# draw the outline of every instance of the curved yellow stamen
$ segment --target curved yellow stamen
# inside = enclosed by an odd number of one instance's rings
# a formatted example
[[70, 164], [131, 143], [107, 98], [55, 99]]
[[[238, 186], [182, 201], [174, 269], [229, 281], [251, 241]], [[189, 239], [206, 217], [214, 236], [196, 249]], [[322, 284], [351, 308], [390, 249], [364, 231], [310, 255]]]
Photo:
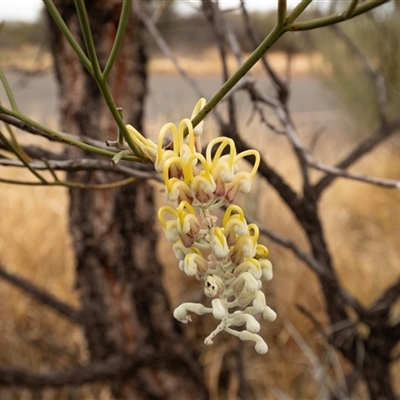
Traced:
[[166, 212], [168, 212], [176, 217], [178, 217], [178, 213], [175, 209], [170, 206], [162, 206], [158, 211], [157, 215], [159, 220], [164, 228], [166, 227], [166, 222], [163, 215]]
[[253, 179], [258, 169], [260, 162], [260, 156], [259, 152], [253, 149], [252, 149], [239, 153], [235, 158], [234, 164], [235, 163], [236, 164], [239, 160], [252, 155], [255, 157], [255, 161], [252, 169], [250, 173], [249, 174], [250, 179]]
[[215, 227], [213, 230], [213, 235], [218, 239], [221, 244], [225, 243], [226, 239], [224, 235], [223, 236], [223, 232], [222, 228], [218, 227]]
[[184, 143], [184, 137], [185, 129], [187, 129], [188, 133], [188, 146], [191, 153], [195, 153], [195, 141], [194, 137], [193, 126], [191, 120], [187, 118], [181, 120], [178, 130], [179, 150], [179, 152]]
[[183, 209], [186, 208], [191, 214], [195, 215], [195, 211], [193, 207], [190, 203], [185, 200], [184, 200], [182, 201], [181, 201], [176, 210], [178, 214], [179, 213], [185, 210]]
[[[259, 236], [259, 229], [257, 225], [253, 223], [251, 224], [249, 224], [248, 227], [249, 234], [252, 238], [252, 239], [255, 244], [258, 240]], [[253, 231], [253, 235], [250, 235], [250, 232]]]
[[238, 213], [238, 216], [242, 222], [245, 222], [244, 213], [242, 209], [239, 206], [235, 205], [230, 205], [226, 210], [224, 215], [223, 222], [223, 226], [225, 227], [228, 221], [231, 217], [232, 212], [235, 211]]
[[200, 112], [203, 107], [204, 109], [204, 107], [206, 103], [206, 99], [204, 98], [200, 98], [196, 104], [191, 115], [191, 119], [192, 119]]
[[259, 244], [257, 244], [256, 249], [256, 253], [255, 257], [256, 259], [260, 258], [264, 258], [268, 256], [269, 255], [269, 251], [267, 247], [263, 245]]
[[[181, 227], [182, 225], [183, 227], [185, 218], [190, 214], [195, 216], [195, 211], [193, 207], [185, 200], [184, 200], [180, 202], [180, 203], [176, 210], [177, 210], [177, 217]], [[187, 211], [184, 210], [186, 209]]]
[[165, 184], [169, 192], [171, 189], [172, 185], [171, 181], [175, 182], [174, 181], [173, 178], [169, 178], [169, 170], [172, 164], [175, 163], [179, 164], [182, 170], [184, 179], [184, 182], [189, 185], [190, 183], [190, 178], [192, 174], [186, 163], [179, 157], [175, 156], [168, 159], [166, 161], [164, 165], [163, 172], [163, 176]]
[[[200, 153], [193, 153], [189, 158], [187, 162], [188, 166], [193, 165], [195, 160], [199, 160], [203, 167], [204, 171], [204, 176], [207, 180], [211, 182], [213, 178], [211, 174], [209, 165], [206, 160], [204, 156]], [[194, 177], [193, 170], [191, 170], [192, 176], [191, 175], [191, 179], [192, 181]]]
[[[202, 136], [204, 122], [203, 120], [198, 123], [196, 127], [193, 127], [193, 132], [194, 136], [197, 140], [196, 139], [197, 143], [195, 144], [199, 145], [199, 141], [201, 134]], [[193, 110], [191, 117], [192, 121], [196, 116], [206, 104], [206, 100], [202, 97], [197, 103]]]
[[178, 140], [178, 132], [176, 127], [175, 124], [171, 123], [166, 123], [161, 129], [158, 137], [157, 150], [157, 157], [158, 163], [161, 159], [164, 151], [163, 146], [163, 142], [166, 134], [170, 129], [172, 133], [173, 143], [173, 149], [176, 155], [179, 155], [176, 149], [176, 147]]
[[[214, 171], [218, 162], [221, 157], [223, 151], [226, 146], [230, 146], [229, 159], [228, 165], [232, 169], [235, 162], [236, 154], [236, 149], [234, 141], [232, 139], [224, 137], [220, 137], [212, 140], [208, 145], [206, 151], [206, 157], [207, 161], [210, 165], [211, 171]], [[212, 149], [217, 143], [221, 143], [216, 152], [213, 159], [211, 153], [212, 153]]]

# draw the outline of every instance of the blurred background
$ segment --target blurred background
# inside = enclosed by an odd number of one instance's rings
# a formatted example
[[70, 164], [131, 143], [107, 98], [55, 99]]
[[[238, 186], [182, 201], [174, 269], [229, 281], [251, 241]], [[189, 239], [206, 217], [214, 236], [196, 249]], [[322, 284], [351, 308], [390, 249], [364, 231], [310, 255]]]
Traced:
[[[374, 130], [378, 122], [373, 84], [357, 58], [334, 29], [328, 28], [314, 32], [287, 34], [274, 45], [268, 55], [270, 63], [280, 77], [288, 81], [290, 89], [289, 109], [301, 136], [316, 158], [327, 164], [334, 164]], [[268, 355], [260, 356], [250, 348], [243, 352], [244, 375], [257, 399], [318, 399], [321, 394], [321, 381], [317, 374], [323, 374], [327, 387], [338, 385], [350, 367], [327, 343], [312, 321], [298, 310], [302, 306], [323, 325], [328, 323], [319, 285], [313, 274], [293, 255], [265, 237], [262, 241], [270, 250], [270, 258], [274, 266], [274, 279], [265, 286], [267, 302], [279, 315], [274, 323], [262, 323], [262, 334], [269, 346]], [[325, 193], [321, 202], [321, 215], [329, 248], [342, 285], [365, 306], [369, 305], [399, 277], [400, 241], [400, 192], [339, 178]], [[68, 226], [68, 192], [65, 188], [12, 186], [0, 183], [0, 261], [3, 266], [72, 305], [79, 306], [79, 296], [75, 289], [74, 257]], [[43, 307], [21, 291], [0, 279], [0, 366], [14, 366], [41, 371], [80, 365], [88, 358], [84, 335], [77, 326]], [[21, 110], [29, 117], [53, 128], [59, 129], [57, 87], [47, 43], [47, 30], [41, 5], [25, 15], [18, 0], [18, 15], [6, 14], [0, 4], [0, 16], [4, 21], [0, 36], [0, 64], [6, 74]], [[156, 25], [183, 68], [202, 89], [207, 99], [222, 85], [221, 67], [214, 39], [207, 23], [194, 2], [192, 6], [169, 7]], [[341, 25], [342, 30], [385, 77], [389, 111], [394, 116], [399, 115], [400, 97], [399, 9], [398, 2]], [[190, 115], [198, 96], [159, 49], [149, 33], [146, 38], [146, 51], [148, 58], [148, 91], [145, 106], [144, 130], [148, 137], [155, 139], [161, 126], [168, 121], [176, 123]], [[285, 137], [262, 125], [245, 94], [239, 96], [238, 118], [240, 131], [282, 175], [295, 188], [300, 189], [300, 174], [290, 146]], [[261, 180], [254, 183], [251, 195], [240, 198], [248, 216], [307, 249], [306, 239], [293, 216], [266, 182]], [[212, 347], [200, 348], [200, 361], [205, 369], [207, 385], [213, 399], [236, 399], [234, 377], [230, 376], [231, 391], [222, 395], [218, 388], [226, 373], [224, 360], [237, 345], [237, 340], [220, 335]], [[202, 286], [180, 272], [170, 247], [160, 231], [158, 250], [164, 269], [164, 280], [172, 306], [198, 298]], [[393, 136], [355, 164], [354, 171], [384, 178], [400, 179], [400, 139]], [[112, 399], [109, 385], [101, 383], [58, 389], [45, 389], [39, 398], [54, 399]], [[234, 2], [223, 2], [224, 16], [232, 27], [246, 54], [252, 50]], [[275, 24], [274, 11], [249, 7], [251, 22], [260, 37], [265, 37]], [[202, 318], [186, 328], [188, 336], [201, 338], [215, 326], [212, 318]], [[34, 399], [32, 389], [0, 388], [0, 399]], [[268, 91], [272, 83], [257, 64], [251, 74], [263, 90]], [[23, 179], [29, 173], [20, 169], [3, 168], [2, 177]], [[205, 124], [205, 138], [213, 138], [217, 131], [217, 123], [210, 116]], [[23, 143], [32, 143], [57, 149], [56, 144], [22, 134]], [[392, 369], [396, 390], [400, 394], [400, 364], [394, 361]], [[356, 399], [366, 398], [365, 386], [359, 383], [350, 397]], [[270, 125], [277, 125], [276, 116], [269, 110], [264, 113]], [[235, 72], [236, 61], [232, 55], [228, 59], [229, 73]], [[155, 184], [159, 203], [165, 198], [160, 187]], [[400, 317], [400, 308], [396, 307], [391, 318], [397, 322]], [[322, 11], [316, 7], [309, 10], [310, 14]]]

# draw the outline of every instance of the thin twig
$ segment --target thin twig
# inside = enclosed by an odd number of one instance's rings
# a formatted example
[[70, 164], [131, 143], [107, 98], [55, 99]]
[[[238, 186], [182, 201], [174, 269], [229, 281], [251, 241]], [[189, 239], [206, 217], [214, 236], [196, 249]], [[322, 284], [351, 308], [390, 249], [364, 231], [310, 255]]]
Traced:
[[[397, 118], [396, 120], [378, 128], [376, 132], [373, 135], [362, 142], [354, 149], [341, 161], [335, 165], [335, 168], [342, 170], [346, 169], [366, 154], [373, 150], [376, 146], [396, 133], [400, 128], [400, 118]], [[325, 189], [337, 178], [338, 174], [329, 174], [318, 181], [314, 186], [315, 190], [314, 191], [316, 196], [320, 196]]]
[[6, 281], [17, 287], [23, 291], [24, 293], [28, 294], [41, 303], [46, 306], [56, 311], [70, 320], [76, 323], [81, 323], [81, 316], [80, 312], [72, 307], [61, 301], [52, 295], [37, 287], [30, 282], [24, 278], [18, 276], [9, 272], [0, 264], [0, 277]]
[[0, 368], [0, 386], [15, 386], [32, 388], [55, 387], [59, 387], [69, 385], [81, 385], [87, 383], [105, 380], [113, 379], [121, 375], [132, 367], [133, 363], [133, 359], [126, 359], [120, 356], [115, 356], [101, 361], [92, 363], [86, 366], [62, 371], [43, 373], [37, 373], [17, 368]]
[[[162, 182], [159, 174], [152, 170], [150, 171], [132, 168], [120, 163], [116, 165], [112, 165], [109, 161], [94, 159], [84, 159], [50, 160], [46, 160], [46, 162], [41, 160], [35, 160], [29, 163], [34, 168], [38, 170], [48, 170], [50, 166], [50, 169], [71, 172], [81, 171], [98, 170], [106, 171], [116, 173], [120, 173], [124, 175], [144, 179], [150, 179]], [[14, 167], [23, 167], [23, 164], [19, 160], [0, 159], [0, 165]]]
[[310, 157], [308, 157], [308, 165], [313, 168], [327, 173], [336, 177], [341, 177], [362, 182], [386, 188], [391, 188], [400, 189], [400, 180], [387, 179], [364, 175], [362, 174], [350, 172], [339, 168], [326, 165], [318, 162], [314, 160]]
[[135, 12], [139, 18], [143, 23], [148, 31], [152, 36], [156, 42], [156, 43], [162, 52], [174, 65], [176, 69], [182, 77], [192, 88], [196, 95], [200, 97], [204, 97], [202, 91], [195, 81], [184, 69], [169, 47], [167, 43], [159, 31], [152, 19], [148, 17], [145, 13], [141, 11], [137, 2], [134, 2], [134, 8]]

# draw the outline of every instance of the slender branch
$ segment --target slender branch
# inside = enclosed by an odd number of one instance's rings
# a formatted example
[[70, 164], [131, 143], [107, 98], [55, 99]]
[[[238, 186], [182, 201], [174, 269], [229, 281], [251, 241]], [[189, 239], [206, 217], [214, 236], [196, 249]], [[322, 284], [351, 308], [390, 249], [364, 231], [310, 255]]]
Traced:
[[353, 13], [357, 5], [359, 0], [352, 0], [345, 14], [345, 18], [348, 19], [352, 17], [353, 15]]
[[59, 13], [52, 0], [43, 0], [44, 3], [48, 11], [57, 25], [60, 30], [84, 66], [88, 71], [93, 76], [93, 69], [90, 61], [79, 45], [75, 39]]
[[118, 188], [127, 185], [136, 181], [137, 178], [131, 177], [118, 181], [100, 184], [85, 184], [76, 182], [66, 181], [59, 180], [54, 174], [51, 174], [55, 177], [55, 181], [37, 182], [15, 180], [13, 179], [0, 178], [0, 182], [10, 184], [25, 186], [59, 186], [68, 188], [72, 189], [91, 190], [108, 190]]
[[281, 123], [285, 129], [284, 130], [293, 148], [298, 160], [299, 165], [301, 170], [303, 182], [303, 192], [305, 193], [309, 192], [310, 186], [308, 166], [307, 165], [308, 155], [304, 147], [293, 123], [287, 110], [284, 105], [280, 105], [276, 108], [276, 112]]
[[317, 275], [322, 276], [327, 276], [331, 273], [327, 268], [299, 247], [299, 246], [289, 239], [279, 234], [256, 221], [257, 226], [258, 226], [261, 233], [280, 245], [290, 250], [296, 257], [302, 261], [314, 271]]
[[[380, 143], [391, 136], [400, 129], [400, 117], [392, 122], [378, 128], [378, 130], [372, 136], [361, 143], [346, 157], [342, 161], [335, 165], [335, 168], [342, 170], [347, 168], [363, 156], [372, 150]], [[330, 174], [322, 178], [314, 185], [315, 191], [315, 196], [320, 196], [324, 189], [332, 183], [337, 177], [337, 175]]]
[[341, 177], [366, 183], [386, 188], [393, 188], [400, 189], [400, 180], [387, 179], [369, 176], [357, 173], [352, 173], [339, 168], [334, 167], [319, 163], [314, 160], [309, 158], [307, 162], [309, 166], [316, 169], [327, 173], [334, 176], [335, 178], [340, 176]]
[[84, 1], [85, 0], [74, 0], [75, 5], [78, 17], [81, 27], [81, 29], [84, 40], [93, 72], [92, 76], [97, 80], [101, 78], [102, 74], [99, 62], [94, 44], [89, 22]]
[[[73, 145], [86, 151], [111, 158], [115, 156], [117, 153], [104, 149], [104, 143], [97, 141], [93, 139], [85, 138], [85, 141], [93, 143], [94, 145], [88, 144], [80, 140], [76, 136], [59, 132], [42, 125], [41, 124], [18, 112], [14, 112], [5, 108], [0, 105], [0, 119], [31, 133], [39, 134], [47, 138], [53, 138], [53, 140], [64, 142], [68, 144]], [[143, 161], [135, 156], [126, 155], [121, 159], [132, 161]]]
[[160, 33], [155, 24], [148, 16], [139, 9], [139, 5], [135, 2], [134, 4], [135, 12], [143, 23], [148, 31], [152, 36], [160, 49], [167, 58], [171, 60], [174, 65], [176, 69], [182, 77], [193, 89], [197, 96], [204, 97], [202, 91], [195, 81], [190, 76], [184, 69], [179, 62], [180, 61], [176, 58], [163, 37]]
[[387, 323], [389, 318], [390, 310], [395, 304], [397, 300], [400, 296], [400, 278], [396, 282], [386, 289], [384, 293], [375, 301], [368, 311], [372, 316], [377, 315], [382, 318], [383, 317], [385, 321], [383, 322]]
[[[324, 17], [317, 18], [309, 21], [301, 22], [291, 22], [286, 25], [286, 29], [289, 31], [300, 31], [311, 30], [339, 23], [353, 18], [361, 14], [365, 13], [386, 3], [392, 0], [377, 0], [373, 1], [366, 1], [362, 3], [357, 5], [354, 9], [350, 17], [346, 17], [346, 12], [343, 12], [336, 14]], [[303, 3], [302, 1], [299, 5]]]
[[277, 17], [277, 26], [283, 26], [285, 22], [286, 18], [287, 4], [286, 0], [278, 0]]
[[14, 96], [10, 86], [9, 85], [8, 81], [1, 67], [0, 70], [0, 80], [3, 86], [4, 90], [6, 94], [10, 104], [13, 111], [18, 111], [18, 107]]
[[107, 79], [113, 67], [122, 44], [127, 25], [129, 20], [131, 9], [131, 1], [122, 1], [122, 8], [117, 31], [116, 36], [114, 40], [113, 46], [111, 51], [107, 62], [103, 72], [104, 79]]
[[[6, 123], [26, 132], [46, 138], [47, 140], [61, 142], [66, 142], [66, 140], [59, 139], [59, 138], [51, 135], [47, 132], [48, 128], [44, 126], [40, 127], [46, 129], [46, 131], [38, 128], [27, 123], [15, 117], [5, 114], [0, 114], [0, 119]], [[116, 153], [109, 150], [110, 148], [103, 141], [97, 140], [87, 136], [80, 135], [79, 137], [65, 132], [58, 132], [64, 137], [62, 138], [70, 139], [90, 145], [98, 149], [104, 150], [109, 153], [109, 157], [113, 157]], [[123, 160], [137, 161], [138, 159], [132, 156], [125, 156]], [[36, 125], [40, 126], [39, 124]]]
[[[302, 13], [312, 0], [306, 0], [299, 3], [287, 18], [287, 22], [282, 26], [277, 23], [270, 33], [253, 52], [237, 71], [229, 78], [212, 98], [208, 102], [198, 114], [193, 118], [192, 122], [195, 127], [200, 123], [217, 105], [243, 77], [278, 39], [285, 33], [289, 31], [294, 31], [309, 30], [338, 23], [346, 20], [345, 14], [333, 15], [305, 22], [292, 22]], [[351, 18], [369, 11], [391, 0], [380, 0], [373, 2], [366, 2], [359, 5], [355, 8]]]
[[193, 125], [196, 126], [208, 115], [225, 96], [242, 78], [254, 65], [263, 55], [279, 38], [284, 32], [281, 28], [275, 27], [271, 32], [235, 73], [229, 78], [212, 98], [208, 102], [204, 107], [192, 120]]
[[[152, 179], [156, 181], [163, 182], [159, 174], [152, 170], [151, 171], [141, 170], [129, 167], [121, 163], [114, 165], [105, 160], [91, 159], [64, 159], [59, 160], [45, 160], [47, 161], [35, 160], [30, 162], [29, 165], [38, 170], [48, 170], [50, 169], [69, 172], [102, 170], [114, 173], [119, 173], [128, 176], [135, 177], [139, 179]], [[0, 165], [14, 167], [25, 167], [22, 163], [17, 160], [0, 159]]]
[[[279, 96], [277, 96], [282, 103], [285, 104], [288, 98], [289, 93], [287, 85], [283, 82], [275, 72], [269, 63], [265, 53], [260, 60], [264, 67], [266, 71], [272, 80], [274, 86]], [[249, 15], [245, 6], [245, 0], [240, 0], [243, 18], [244, 18], [245, 28], [254, 48], [256, 48], [260, 41], [258, 36], [251, 22]]]
[[15, 368], [0, 368], [0, 386], [15, 386], [32, 388], [55, 387], [59, 387], [69, 385], [81, 385], [87, 383], [105, 380], [113, 379], [123, 374], [132, 368], [134, 364], [134, 358], [129, 359], [119, 356], [115, 356], [108, 359], [92, 363], [86, 366], [64, 371], [51, 372], [45, 373], [37, 373]]
[[80, 311], [77, 310], [63, 302], [59, 300], [52, 295], [48, 293], [43, 290], [38, 288], [26, 279], [6, 271], [6, 270], [0, 263], [0, 276], [1, 278], [22, 290], [24, 293], [28, 294], [41, 303], [46, 306], [56, 311], [67, 318], [76, 323], [80, 323]]
[[303, 0], [298, 3], [286, 18], [286, 23], [289, 24], [293, 22], [304, 12], [307, 7], [311, 4], [312, 0]]
[[21, 113], [12, 111], [0, 106], [0, 119], [3, 119], [2, 114], [8, 115], [17, 119], [21, 121], [25, 124], [30, 126], [58, 140], [75, 146], [87, 151], [101, 155], [109, 157], [114, 157], [115, 153], [108, 151], [100, 149], [94, 146], [88, 145], [76, 139], [69, 136], [64, 135], [59, 132], [42, 125]]

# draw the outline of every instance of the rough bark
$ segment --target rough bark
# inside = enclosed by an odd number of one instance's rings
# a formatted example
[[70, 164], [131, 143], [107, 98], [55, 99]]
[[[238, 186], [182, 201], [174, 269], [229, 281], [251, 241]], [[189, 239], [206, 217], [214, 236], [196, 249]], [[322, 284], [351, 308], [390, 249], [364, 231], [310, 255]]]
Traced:
[[[173, 318], [161, 280], [162, 270], [156, 258], [156, 235], [154, 229], [154, 201], [152, 186], [146, 180], [138, 182], [117, 190], [95, 191], [70, 190], [70, 226], [76, 253], [77, 283], [81, 298], [84, 329], [92, 361], [106, 360], [116, 355], [148, 354], [153, 363], [118, 377], [113, 386], [116, 398], [137, 399], [204, 399], [206, 395], [201, 369]], [[100, 140], [115, 139], [117, 130], [96, 85], [54, 25], [50, 24], [51, 43], [60, 92], [61, 110], [61, 130], [77, 135], [86, 135]], [[118, 60], [110, 77], [109, 82], [116, 104], [123, 108], [124, 119], [141, 130], [144, 97], [146, 89], [145, 60], [141, 35], [142, 27], [136, 17], [132, 15]], [[104, 67], [117, 29], [121, 3], [110, 0], [91, 0], [86, 4], [100, 63]], [[79, 39], [79, 25], [72, 1], [61, 1], [56, 3], [61, 14], [75, 36]], [[86, 183], [101, 183], [110, 180], [110, 174], [102, 171], [69, 174], [68, 179]], [[72, 156], [83, 156], [80, 149], [72, 149]]]

